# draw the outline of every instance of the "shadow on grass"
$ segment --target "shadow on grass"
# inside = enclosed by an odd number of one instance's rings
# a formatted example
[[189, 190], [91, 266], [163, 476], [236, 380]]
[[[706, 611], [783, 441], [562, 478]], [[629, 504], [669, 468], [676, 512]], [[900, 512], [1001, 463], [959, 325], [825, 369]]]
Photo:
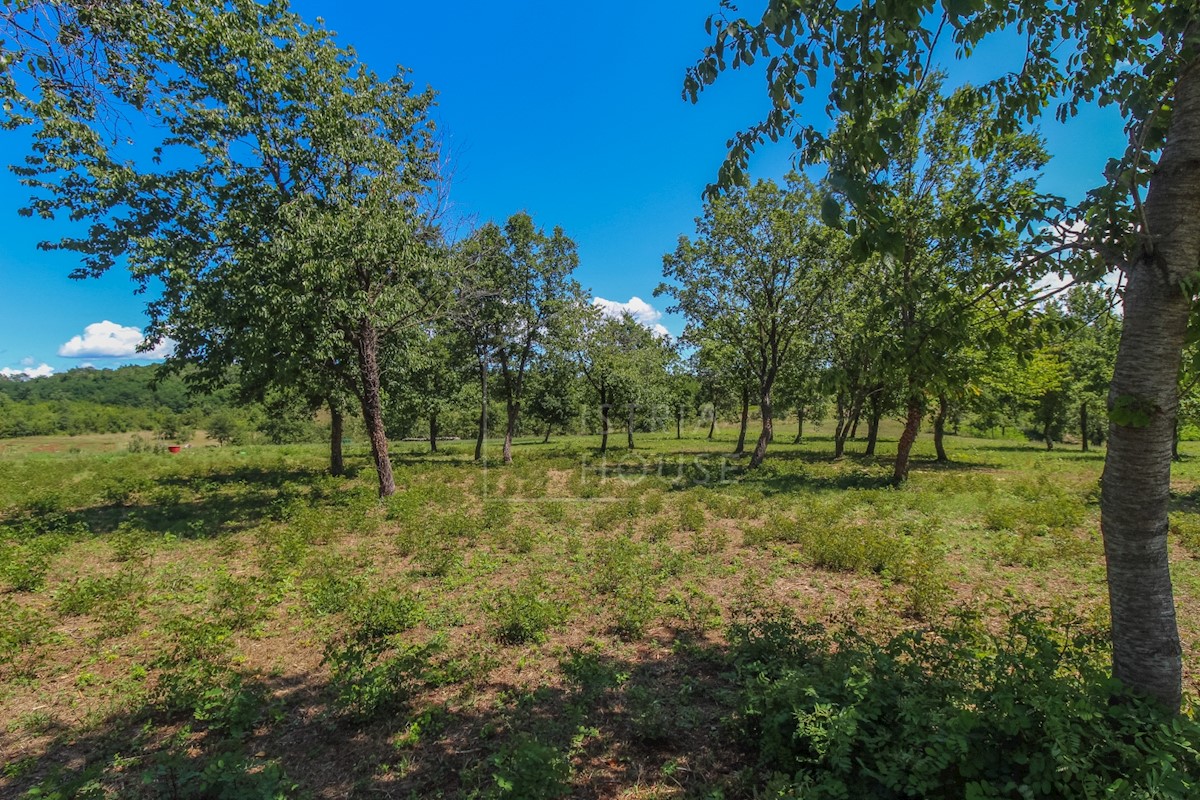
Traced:
[[[355, 717], [334, 709], [335, 687], [319, 672], [272, 676], [207, 671], [171, 704], [155, 701], [76, 730], [52, 729], [22, 742], [13, 730], [0, 734], [0, 747], [12, 758], [0, 778], [0, 795], [22, 796], [155, 798], [280, 797], [414, 797], [609, 798], [635, 791], [689, 797], [760, 798], [772, 773], [842, 786], [846, 797], [922, 796], [961, 797], [974, 785], [1014, 786], [1042, 780], [1044, 796], [1082, 797], [1086, 786], [1196, 785], [1200, 724], [1121, 693], [1102, 667], [1108, 644], [1103, 634], [1028, 610], [1008, 614], [998, 633], [968, 613], [935, 629], [906, 630], [880, 642], [860, 634], [852, 618], [835, 628], [801, 624], [790, 617], [764, 617], [730, 633], [729, 646], [677, 638], [602, 651], [578, 647], [484, 650], [487, 666], [449, 679], [442, 663], [405, 660], [399, 672], [372, 662], [351, 688], [369, 690], [371, 716]], [[558, 654], [556, 665], [529, 675], [512, 663]], [[176, 665], [190, 675], [195, 662]], [[823, 757], [826, 746], [844, 757]]]
[[[153, 702], [79, 730], [47, 729], [38, 745], [22, 747], [17, 734], [0, 733], [0, 749], [18, 755], [0, 776], [0, 795], [18, 797], [33, 789], [54, 796], [170, 797], [426, 797], [605, 798], [647, 783], [690, 794], [728, 784], [744, 756], [723, 731], [730, 688], [723, 674], [727, 654], [712, 646], [680, 645], [673, 656], [650, 660], [627, 659], [591, 651], [569, 651], [549, 685], [531, 686], [506, 665], [479, 680], [405, 699], [367, 719], [334, 711], [331, 688], [323, 675], [242, 676], [236, 692], [202, 714]], [[244, 717], [239, 728], [230, 727], [232, 709]]]
[[333, 487], [319, 483], [328, 473], [315, 469], [296, 468], [278, 469], [239, 467], [212, 470], [192, 475], [173, 475], [146, 482], [116, 481], [103, 502], [88, 507], [60, 509], [58, 497], [49, 502], [36, 499], [23, 509], [0, 521], [0, 535], [26, 531], [75, 533], [84, 532], [98, 536], [110, 534], [126, 523], [154, 535], [171, 535], [184, 539], [209, 538], [254, 527], [270, 519], [279, 519], [288, 503], [331, 507], [339, 505], [338, 488], [350, 488], [349, 481], [362, 470], [362, 466], [347, 464], [346, 475]]

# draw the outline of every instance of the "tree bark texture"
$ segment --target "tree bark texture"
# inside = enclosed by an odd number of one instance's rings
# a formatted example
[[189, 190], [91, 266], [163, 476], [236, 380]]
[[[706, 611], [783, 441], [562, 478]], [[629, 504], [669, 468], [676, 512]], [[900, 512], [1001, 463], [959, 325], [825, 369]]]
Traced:
[[601, 393], [601, 400], [600, 407], [602, 422], [602, 441], [600, 450], [602, 454], [607, 452], [608, 440], [610, 425], [609, 413], [610, 407], [605, 393]]
[[872, 396], [870, 403], [870, 412], [868, 420], [868, 437], [864, 454], [868, 456], [874, 456], [876, 452], [880, 422], [882, 418], [884, 405], [881, 395], [882, 389], [879, 389], [876, 394]]
[[520, 403], [511, 401], [506, 404], [506, 430], [503, 448], [503, 460], [505, 464], [512, 464], [512, 444], [519, 415], [520, 409]]
[[836, 416], [837, 420], [834, 433], [834, 459], [841, 458], [844, 454], [845, 439], [849, 429], [847, 417], [847, 409], [843, 395], [839, 394], [837, 400]]
[[944, 446], [945, 423], [948, 411], [948, 406], [945, 394], [940, 392], [938, 409], [934, 423], [934, 440], [937, 462], [944, 463], [949, 461]]
[[355, 344], [361, 385], [361, 403], [364, 421], [371, 447], [374, 462], [377, 471], [380, 497], [388, 497], [395, 493], [396, 488], [388, 451], [388, 446], [382, 412], [382, 399], [378, 358], [378, 332], [372, 323], [365, 318], [360, 321]]
[[330, 449], [330, 470], [332, 475], [338, 477], [345, 473], [342, 443], [344, 436], [344, 415], [340, 406], [335, 402], [330, 404], [331, 420]]
[[920, 397], [913, 394], [908, 400], [905, 426], [898, 443], [896, 460], [892, 480], [893, 484], [898, 486], [907, 480], [909, 473], [909, 465], [911, 450], [919, 432], [920, 424], [923, 414], [923, 404]]
[[635, 404], [629, 403], [627, 406], [626, 430], [627, 434], [627, 448], [632, 451], [635, 446], [633, 433], [634, 429], [635, 413]]
[[1080, 423], [1081, 445], [1081, 450], [1086, 453], [1089, 450], [1088, 431], [1088, 405], [1086, 401], [1082, 401], [1080, 407]]
[[479, 418], [475, 452], [475, 461], [482, 461], [487, 428], [488, 408], [488, 386], [486, 365], [480, 364], [481, 409]]
[[773, 440], [773, 410], [770, 391], [762, 393], [760, 400], [760, 409], [762, 420], [761, 432], [752, 455], [749, 467], [755, 468], [761, 465], [765, 457], [768, 444]]
[[1181, 288], [1181, 282], [1195, 273], [1200, 262], [1200, 66], [1192, 47], [1180, 71], [1166, 143], [1148, 189], [1144, 209], [1148, 238], [1143, 251], [1128, 271], [1121, 339], [1108, 399], [1110, 414], [1109, 440], [1102, 483], [1101, 522], [1106, 556], [1112, 628], [1114, 676], [1133, 690], [1151, 696], [1170, 709], [1179, 710], [1181, 698], [1181, 651], [1168, 559], [1167, 542], [1171, 457], [1178, 407], [1178, 377], [1191, 303], [1190, 294]]
[[430, 432], [430, 449], [431, 453], [437, 453], [438, 425], [438, 416], [436, 412], [430, 414], [430, 424], [429, 428]]

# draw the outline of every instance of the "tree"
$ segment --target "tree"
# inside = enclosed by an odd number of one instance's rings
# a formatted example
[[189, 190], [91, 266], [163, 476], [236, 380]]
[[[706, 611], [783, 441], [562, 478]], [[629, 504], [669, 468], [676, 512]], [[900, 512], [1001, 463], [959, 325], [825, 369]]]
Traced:
[[823, 341], [788, 359], [781, 371], [778, 382], [778, 407], [785, 410], [790, 409], [796, 414], [798, 427], [793, 443], [802, 442], [805, 422], [818, 423], [824, 419], [828, 406], [827, 396], [823, 390], [820, 359], [827, 356], [828, 342]]
[[697, 377], [685, 369], [685, 364], [680, 363], [667, 377], [667, 394], [669, 398], [670, 412], [675, 424], [677, 440], [682, 438], [682, 424], [683, 420], [695, 414], [698, 407], [701, 394], [701, 384]]
[[1114, 311], [1115, 298], [1113, 292], [1085, 284], [1072, 287], [1065, 297], [1065, 321], [1068, 327], [1064, 334], [1065, 355], [1070, 369], [1074, 402], [1078, 420], [1081, 449], [1087, 452], [1090, 443], [1099, 444], [1104, 438], [1107, 420], [1105, 412], [1104, 396], [1113, 372], [1121, 328], [1120, 318]]
[[750, 398], [755, 382], [751, 365], [739, 357], [735, 350], [728, 344], [706, 335], [701, 340], [686, 342], [696, 347], [692, 357], [695, 371], [699, 378], [703, 395], [708, 398], [708, 406], [711, 413], [708, 439], [713, 440], [718, 419], [721, 415], [740, 407], [739, 435], [733, 455], [742, 455], [748, 428]]
[[216, 440], [221, 446], [237, 440], [242, 433], [242, 423], [230, 410], [221, 410], [209, 416], [204, 423], [206, 435], [211, 438]]
[[471, 382], [472, 363], [464, 357], [463, 337], [457, 329], [444, 320], [416, 333], [420, 340], [405, 349], [405, 357], [394, 369], [394, 375], [385, 375], [387, 385], [395, 386], [397, 395], [391, 398], [391, 408], [405, 412], [410, 422], [415, 418], [427, 420], [430, 452], [437, 453], [441, 419], [456, 407], [465, 385]]
[[569, 311], [577, 306], [581, 298], [581, 287], [571, 276], [578, 265], [576, 244], [557, 226], [550, 235], [537, 228], [528, 213], [518, 213], [509, 218], [501, 232], [489, 232], [482, 237], [495, 248], [482, 259], [485, 285], [502, 308], [501, 324], [497, 327], [493, 356], [499, 367], [506, 412], [506, 423], [503, 457], [506, 464], [512, 463], [512, 445], [525, 393], [525, 377], [528, 368], [543, 350], [547, 339], [555, 335]]
[[[983, 319], [996, 317], [1024, 298], [1029, 277], [1012, 263], [1020, 232], [1044, 217], [1051, 200], [1036, 193], [1036, 172], [1047, 159], [1036, 135], [1001, 131], [991, 121], [992, 111], [969, 86], [943, 98], [941, 76], [932, 75], [922, 87], [900, 95], [893, 105], [877, 113], [891, 120], [898, 133], [889, 161], [875, 170], [870, 192], [864, 193], [842, 179], [834, 181], [855, 216], [845, 224], [855, 236], [856, 250], [877, 260], [877, 272], [869, 288], [881, 298], [882, 317], [868, 323], [888, 327], [878, 359], [897, 368], [906, 423], [898, 444], [892, 482], [899, 484], [908, 478], [910, 453], [931, 394], [942, 398], [955, 377], [957, 354], [994, 331]], [[830, 167], [839, 176], [854, 165], [835, 156]], [[836, 144], [849, 130], [840, 124], [830, 136]], [[837, 223], [841, 210], [827, 205], [827, 218]], [[944, 450], [939, 446], [939, 460], [945, 460]]]
[[529, 379], [528, 395], [530, 399], [529, 412], [546, 427], [543, 443], [548, 443], [553, 429], [565, 427], [576, 414], [580, 406], [581, 380], [577, 364], [566, 349], [566, 342], [556, 342], [546, 349], [533, 366]]
[[821, 324], [820, 307], [842, 253], [837, 249], [843, 238], [820, 225], [818, 195], [809, 181], [793, 174], [783, 189], [768, 180], [708, 200], [696, 225], [696, 239], [681, 238], [674, 252], [664, 257], [663, 275], [672, 283], [661, 284], [654, 293], [671, 295], [675, 302], [670, 311], [686, 315], [685, 341], [708, 337], [725, 343], [755, 376], [762, 428], [750, 462], [751, 468], [761, 465], [773, 432], [772, 390], [791, 349], [804, 341]]
[[607, 452], [612, 410], [624, 410], [628, 449], [634, 449], [634, 434], [638, 409], [661, 407], [665, 401], [665, 381], [674, 353], [668, 342], [640, 324], [628, 312], [617, 318], [602, 315], [597, 309], [577, 307], [583, 322], [576, 356], [581, 370], [596, 399], [601, 421], [601, 453]]
[[[728, 65], [754, 64], [756, 56], [774, 52], [766, 63], [772, 108], [763, 121], [738, 135], [717, 179], [724, 184], [739, 183], [750, 151], [766, 139], [788, 138], [798, 145], [803, 162], [822, 160], [830, 146], [817, 121], [799, 115], [807, 92], [820, 86], [827, 98], [826, 113], [845, 123], [838, 147], [845, 163], [864, 167], [841, 174], [865, 192], [874, 165], [886, 160], [897, 144], [897, 133], [873, 112], [900, 92], [922, 83], [935, 56], [951, 52], [962, 58], [983, 41], [1021, 32], [1019, 65], [981, 86], [980, 93], [996, 103], [996, 119], [1009, 131], [1037, 118], [1053, 102], [1060, 119], [1075, 113], [1083, 101], [1119, 106], [1127, 124], [1129, 149], [1109, 163], [1106, 185], [1089, 195], [1074, 215], [1087, 223], [1086, 234], [1058, 247], [1088, 254], [1097, 272], [1114, 263], [1127, 275], [1121, 343], [1109, 392], [1110, 426], [1101, 502], [1112, 624], [1114, 675], [1127, 686], [1177, 709], [1181, 699], [1181, 655], [1167, 552], [1171, 454], [1178, 403], [1178, 376], [1193, 297], [1192, 278], [1200, 261], [1200, 60], [1196, 0], [1169, 3], [1115, 2], [1108, 0], [907, 0], [844, 5], [818, 0], [786, 2], [770, 2], [759, 21], [721, 14], [708, 20], [715, 41], [686, 76], [683, 95], [692, 99]], [[938, 47], [944, 34], [951, 46]]]
[[88, 236], [51, 245], [81, 254], [80, 276], [103, 274], [121, 258], [142, 284], [162, 282], [162, 296], [149, 304], [149, 341], [175, 340], [173, 360], [216, 372], [234, 364], [257, 386], [293, 383], [299, 375], [331, 395], [336, 388], [358, 398], [371, 444], [381, 497], [395, 492], [383, 421], [382, 364], [390, 338], [424, 323], [437, 312], [445, 290], [445, 269], [429, 200], [438, 184], [438, 157], [428, 116], [433, 92], [415, 93], [403, 71], [382, 80], [324, 31], [304, 24], [280, 4], [261, 6], [246, 0], [220, 6], [173, 9], [172, 25], [151, 32], [146, 43], [156, 61], [170, 65], [171, 78], [152, 97], [165, 130], [152, 165], [118, 161], [100, 141], [87, 118], [63, 113], [58, 105], [41, 103], [33, 155], [20, 174], [38, 191], [29, 211], [46, 217], [63, 212], [92, 221]]

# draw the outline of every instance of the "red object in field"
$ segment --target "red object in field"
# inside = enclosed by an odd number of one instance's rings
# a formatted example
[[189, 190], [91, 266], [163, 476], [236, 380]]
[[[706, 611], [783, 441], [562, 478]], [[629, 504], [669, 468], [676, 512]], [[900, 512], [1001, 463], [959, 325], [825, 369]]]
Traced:
[[177, 445], [168, 446], [168, 451], [171, 453], [179, 453], [181, 450], [181, 446]]

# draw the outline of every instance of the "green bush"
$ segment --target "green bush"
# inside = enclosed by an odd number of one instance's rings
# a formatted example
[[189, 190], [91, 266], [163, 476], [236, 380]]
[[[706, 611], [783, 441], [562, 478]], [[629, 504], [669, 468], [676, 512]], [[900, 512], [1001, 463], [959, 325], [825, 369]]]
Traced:
[[419, 624], [424, 612], [418, 600], [392, 586], [383, 586], [361, 597], [349, 608], [349, 630], [325, 647], [324, 662], [329, 665], [335, 704], [343, 711], [357, 717], [368, 718], [402, 707], [422, 682], [427, 682], [432, 658], [442, 649], [441, 641], [435, 640], [418, 646], [401, 642], [399, 635]]
[[55, 608], [62, 616], [77, 616], [90, 614], [107, 606], [118, 603], [128, 605], [135, 605], [146, 592], [147, 585], [144, 576], [129, 569], [123, 569], [114, 575], [78, 578], [63, 586], [55, 595]]
[[0, 665], [11, 663], [18, 656], [46, 640], [49, 636], [50, 620], [43, 614], [35, 609], [22, 606], [9, 598], [0, 598]]
[[515, 644], [544, 641], [548, 630], [562, 622], [565, 617], [565, 609], [562, 604], [546, 596], [546, 588], [539, 582], [529, 581], [514, 589], [509, 589], [502, 592], [493, 607], [494, 622], [493, 629], [496, 639], [503, 644]]
[[1170, 532], [1176, 539], [1180, 545], [1196, 557], [1200, 557], [1200, 515], [1187, 513], [1171, 514], [1170, 521]]
[[679, 507], [679, 525], [682, 530], [700, 533], [704, 532], [706, 519], [704, 510], [697, 504], [688, 501]]
[[755, 541], [762, 539], [787, 542], [798, 545], [803, 556], [812, 566], [833, 571], [868, 573], [895, 572], [902, 567], [909, 552], [909, 541], [903, 530], [898, 530], [889, 522], [879, 520], [858, 524], [847, 522], [831, 522], [809, 516], [802, 516], [793, 520], [777, 519], [769, 523], [756, 534]]
[[519, 798], [523, 800], [551, 800], [567, 796], [570, 792], [571, 765], [567, 755], [554, 747], [540, 742], [528, 734], [519, 734], [490, 759], [494, 784], [488, 795], [492, 797]]
[[853, 631], [830, 632], [818, 626], [801, 626], [788, 616], [762, 618], [732, 629], [733, 661], [741, 689], [739, 735], [756, 749], [765, 790], [760, 796], [819, 798], [897, 797], [974, 798], [1195, 797], [1200, 789], [1200, 725], [1190, 716], [1173, 717], [1147, 702], [1121, 694], [1107, 674], [1108, 649], [1104, 637], [1072, 623], [1020, 611], [996, 634], [977, 618], [966, 614], [937, 629], [905, 632], [879, 645]]
[[352, 636], [348, 639], [332, 642], [326, 648], [323, 661], [330, 667], [330, 685], [336, 705], [344, 712], [360, 718], [370, 718], [402, 708], [420, 687], [424, 673], [429, 667], [432, 656], [440, 651], [441, 643], [436, 641], [420, 645], [408, 645], [387, 637], [371, 639]]

